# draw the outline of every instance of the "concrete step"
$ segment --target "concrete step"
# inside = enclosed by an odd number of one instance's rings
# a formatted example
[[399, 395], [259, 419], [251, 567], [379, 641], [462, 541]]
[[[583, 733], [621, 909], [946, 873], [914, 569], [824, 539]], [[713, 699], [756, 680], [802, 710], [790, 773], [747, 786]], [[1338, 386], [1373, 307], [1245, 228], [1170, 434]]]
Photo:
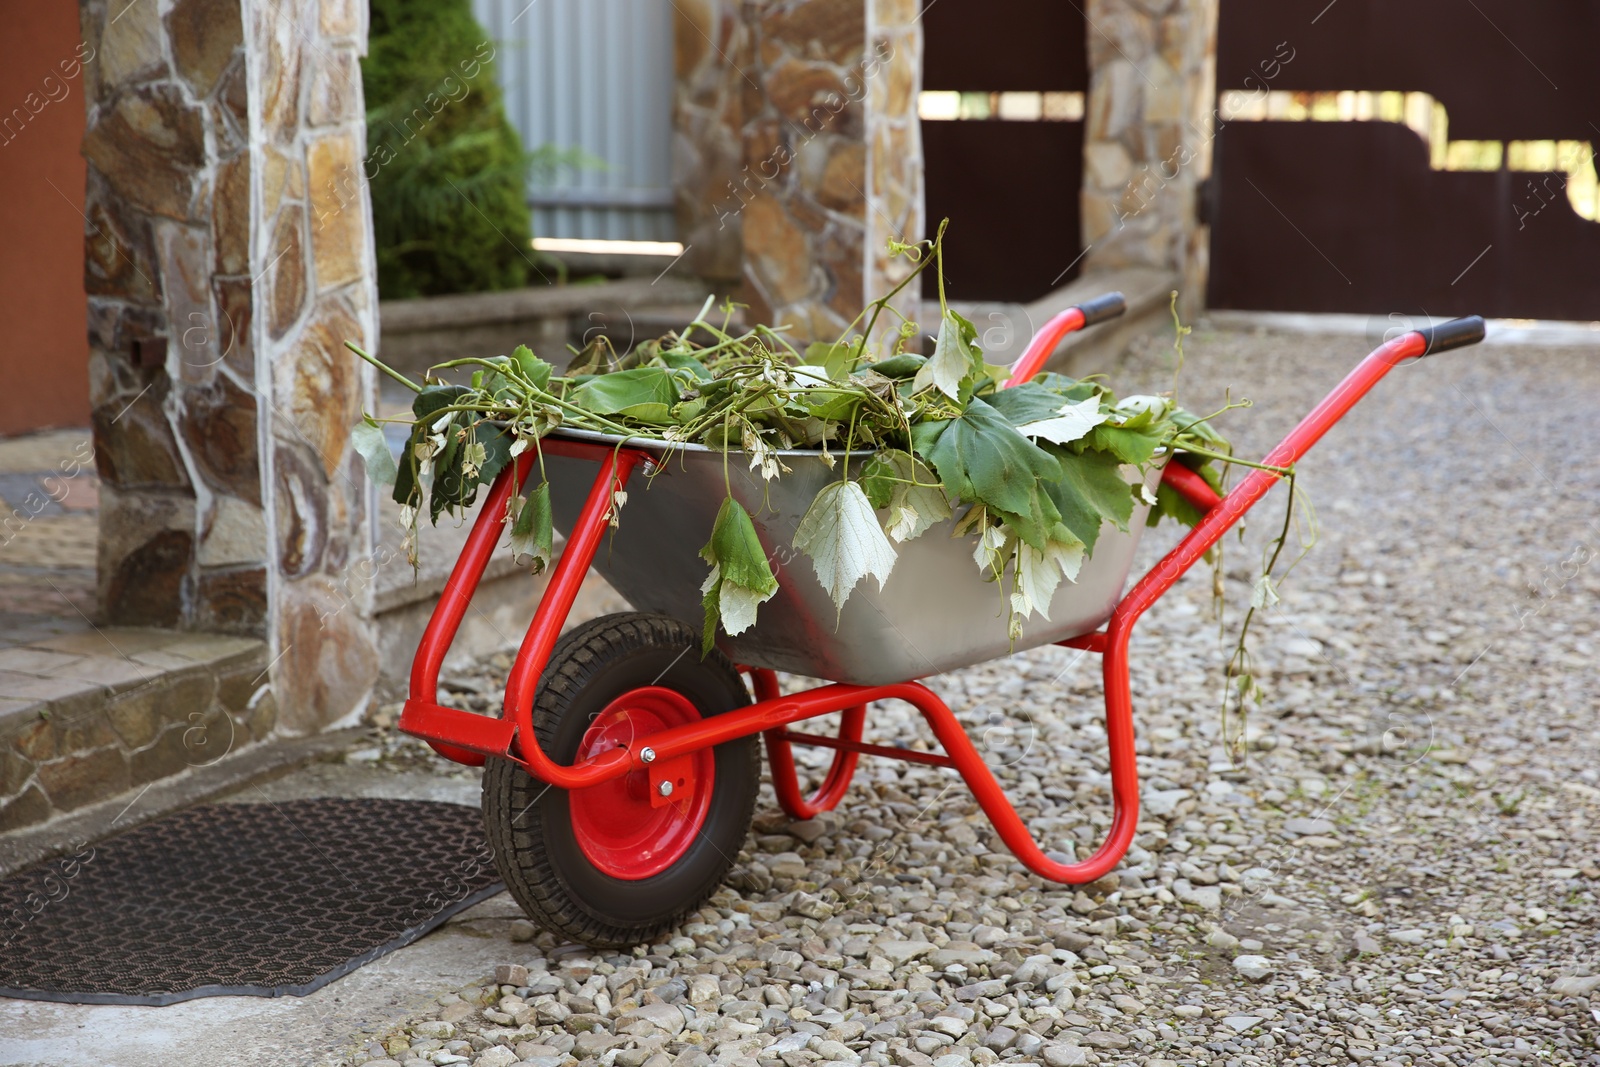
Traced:
[[653, 282], [645, 278], [629, 278], [592, 284], [575, 284], [380, 302], [380, 342], [377, 356], [392, 367], [415, 375], [436, 362], [467, 356], [490, 356], [509, 352], [519, 344], [528, 344], [536, 353], [560, 367], [566, 364], [568, 343], [580, 343], [587, 331], [600, 320], [614, 321], [655, 309], [690, 306], [696, 311], [712, 290], [702, 282], [668, 276]]
[[267, 684], [267, 646], [246, 638], [138, 629], [96, 628], [87, 625], [79, 631], [45, 636], [0, 651], [0, 832], [16, 831], [166, 778], [230, 760], [271, 733], [276, 723], [276, 705]]

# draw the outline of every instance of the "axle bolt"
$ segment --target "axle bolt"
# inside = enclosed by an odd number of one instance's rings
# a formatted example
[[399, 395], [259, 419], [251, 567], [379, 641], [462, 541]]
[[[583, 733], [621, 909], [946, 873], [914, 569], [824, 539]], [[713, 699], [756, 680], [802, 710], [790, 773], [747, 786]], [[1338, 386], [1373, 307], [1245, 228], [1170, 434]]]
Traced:
[[661, 796], [666, 797], [671, 796], [673, 792], [673, 784], [669, 781], [662, 781], [658, 787], [658, 792]]
[[652, 747], [644, 747], [640, 752], [640, 758], [643, 763], [653, 763], [656, 758], [656, 754]]

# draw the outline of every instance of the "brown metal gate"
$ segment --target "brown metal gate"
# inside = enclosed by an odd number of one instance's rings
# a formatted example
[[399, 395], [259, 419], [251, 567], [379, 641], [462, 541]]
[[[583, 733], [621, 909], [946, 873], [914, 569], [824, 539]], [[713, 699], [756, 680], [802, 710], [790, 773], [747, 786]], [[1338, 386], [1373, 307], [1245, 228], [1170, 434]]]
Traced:
[[1600, 141], [1599, 3], [1594, 0], [1293, 0], [1221, 0], [1217, 66], [1218, 112], [1214, 170], [1201, 206], [1212, 228], [1208, 302], [1213, 308], [1600, 319], [1600, 189], [1595, 188], [1594, 155]]
[[[1080, 217], [1083, 141], [1082, 103], [1088, 83], [1084, 16], [1077, 5], [1054, 0], [946, 0], [926, 5], [922, 16], [925, 43], [924, 90], [976, 95], [977, 113], [990, 112], [991, 118], [922, 121], [927, 215], [930, 235], [941, 219], [951, 219], [945, 249], [948, 294], [962, 300], [1032, 301], [1075, 277], [1081, 248]], [[1046, 98], [1044, 114], [1034, 119], [1001, 117], [999, 95], [1038, 94]], [[1067, 110], [1051, 113], [1050, 105], [1075, 94], [1077, 119], [1066, 118]]]

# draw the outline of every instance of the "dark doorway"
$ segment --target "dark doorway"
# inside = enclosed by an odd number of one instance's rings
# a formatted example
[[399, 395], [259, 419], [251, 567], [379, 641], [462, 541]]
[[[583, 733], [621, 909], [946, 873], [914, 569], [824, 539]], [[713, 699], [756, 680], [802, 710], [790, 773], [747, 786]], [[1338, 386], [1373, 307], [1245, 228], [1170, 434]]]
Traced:
[[[1063, 274], [1061, 264], [1074, 261], [1081, 250], [1080, 209], [1083, 138], [1082, 107], [1088, 84], [1084, 15], [1078, 7], [1055, 0], [995, 0], [982, 4], [955, 2], [928, 5], [922, 19], [925, 38], [924, 91], [963, 94], [961, 118], [922, 121], [928, 227], [931, 235], [941, 219], [951, 219], [945, 247], [948, 294], [954, 299], [1028, 302], [1075, 278], [1078, 266]], [[1031, 112], [1034, 97], [1039, 97], [1036, 118]], [[931, 280], [925, 295], [934, 296]]]
[[1435, 0], [1276, 0], [1222, 0], [1218, 44], [1218, 128], [1214, 170], [1205, 205], [1212, 236], [1208, 303], [1218, 308], [1600, 319], [1600, 222], [1593, 172], [1595, 147], [1600, 145], [1600, 66], [1593, 61], [1593, 42], [1600, 39], [1600, 4], [1565, 3], [1535, 10], [1511, 0], [1442, 5]]

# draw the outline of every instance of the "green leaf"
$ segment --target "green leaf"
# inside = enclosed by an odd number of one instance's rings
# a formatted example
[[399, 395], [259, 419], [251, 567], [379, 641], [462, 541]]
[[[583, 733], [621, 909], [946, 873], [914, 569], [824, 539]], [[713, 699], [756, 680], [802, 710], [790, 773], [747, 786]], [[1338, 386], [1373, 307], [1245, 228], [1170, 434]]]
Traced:
[[711, 380], [712, 374], [699, 359], [689, 353], [668, 351], [661, 353], [660, 359], [668, 367], [674, 370], [687, 371], [696, 382], [705, 382]]
[[1032, 381], [999, 391], [982, 398], [998, 411], [1012, 424], [1018, 426], [1051, 418], [1058, 414], [1065, 401], [1060, 393]]
[[712, 571], [702, 586], [703, 625], [702, 630], [702, 658], [710, 652], [715, 644], [715, 636], [720, 620], [720, 569], [713, 565]]
[[430, 429], [428, 422], [419, 421], [414, 423], [399, 459], [392, 499], [403, 506], [419, 506], [421, 491], [419, 476], [421, 462], [416, 453], [417, 446], [426, 440]]
[[857, 393], [830, 393], [819, 392], [804, 395], [802, 406], [807, 414], [820, 419], [844, 423], [850, 423], [853, 414], [866, 402], [864, 397]]
[[362, 456], [370, 479], [377, 485], [395, 485], [398, 473], [397, 467], [381, 426], [371, 419], [364, 419], [351, 431], [351, 443], [356, 452]]
[[436, 524], [439, 516], [448, 508], [466, 503], [476, 494], [476, 478], [468, 479], [463, 470], [464, 451], [459, 426], [453, 421], [444, 430], [445, 443], [443, 448], [435, 459], [433, 479], [429, 498], [430, 520]]
[[814, 342], [806, 347], [804, 362], [809, 365], [824, 367], [830, 380], [843, 381], [847, 379], [853, 367], [855, 360], [852, 346], [839, 342], [832, 343]]
[[977, 331], [972, 323], [953, 310], [945, 310], [932, 357], [916, 374], [913, 384], [914, 390], [920, 391], [931, 385], [953, 399], [959, 399], [963, 386], [969, 387], [985, 372], [982, 351], [977, 345]]
[[874, 509], [882, 509], [888, 506], [894, 490], [896, 480], [899, 476], [894, 451], [887, 451], [875, 454], [863, 467], [859, 476], [859, 483]]
[[479, 422], [472, 428], [472, 441], [483, 448], [483, 457], [480, 462], [477, 481], [482, 484], [490, 484], [510, 460], [515, 437], [511, 425], [486, 422]]
[[1183, 408], [1174, 408], [1170, 417], [1179, 429], [1179, 439], [1190, 438], [1210, 450], [1230, 454], [1231, 447], [1228, 441], [1206, 420]]
[[697, 397], [687, 401], [684, 401], [673, 407], [671, 413], [672, 421], [681, 426], [691, 423], [705, 410], [707, 403], [704, 397]]
[[550, 487], [548, 482], [544, 482], [527, 497], [520, 507], [512, 528], [510, 546], [514, 559], [520, 564], [528, 557], [533, 574], [541, 573], [550, 562], [553, 550], [553, 537]]
[[1059, 461], [1059, 476], [1045, 483], [1045, 491], [1059, 512], [1063, 524], [1092, 552], [1104, 522], [1109, 519], [1118, 529], [1127, 530], [1134, 503], [1129, 484], [1120, 471], [1120, 465], [1115, 456], [1090, 450], [1077, 455], [1065, 450], [1056, 450]]
[[731, 497], [726, 497], [719, 509], [710, 539], [699, 553], [708, 563], [721, 566], [723, 580], [769, 594], [777, 589], [777, 584], [752, 520], [746, 509]]
[[512, 352], [512, 357], [524, 376], [528, 378], [537, 389], [547, 391], [553, 369], [552, 365], [536, 356], [528, 346], [520, 345]]
[[1033, 495], [1028, 510], [1022, 513], [1008, 512], [994, 509], [996, 514], [1020, 540], [1043, 552], [1050, 541], [1057, 538], [1070, 539], [1074, 536], [1068, 527], [1063, 526], [1061, 515], [1047, 492], [1041, 491]]
[[1114, 406], [1120, 425], [1129, 429], [1145, 429], [1166, 418], [1173, 409], [1172, 401], [1164, 397], [1148, 395], [1134, 395], [1122, 399]]
[[671, 422], [670, 409], [681, 399], [678, 386], [670, 369], [659, 367], [638, 367], [598, 376], [585, 382], [570, 393], [568, 399], [574, 404], [601, 415], [623, 415], [645, 423], [666, 424]]
[[1084, 440], [1090, 449], [1111, 453], [1119, 462], [1143, 466], [1149, 462], [1163, 442], [1165, 434], [1158, 429], [1149, 431], [1101, 424], [1094, 427]]
[[1096, 381], [1076, 379], [1054, 372], [1047, 371], [1036, 375], [1029, 384], [1036, 384], [1070, 401], [1080, 401], [1090, 396], [1103, 396], [1109, 401], [1114, 398]]
[[415, 419], [420, 423], [433, 423], [435, 413], [446, 407], [463, 402], [470, 395], [471, 390], [463, 385], [427, 385], [414, 397], [412, 409]]
[[880, 590], [895, 565], [896, 552], [879, 524], [871, 504], [861, 486], [853, 481], [832, 482], [819, 492], [796, 528], [793, 545], [811, 558], [817, 577], [840, 612], [859, 581], [869, 575], [878, 578]]
[[926, 357], [913, 353], [904, 353], [869, 365], [872, 370], [886, 377], [893, 379], [913, 378], [928, 361]]
[[946, 489], [963, 501], [987, 504], [1001, 511], [1026, 515], [1034, 510], [1039, 481], [1057, 477], [1061, 468], [1056, 458], [1024, 437], [984, 399], [973, 398], [959, 418], [938, 422], [924, 422], [911, 428], [916, 451], [932, 465]]

